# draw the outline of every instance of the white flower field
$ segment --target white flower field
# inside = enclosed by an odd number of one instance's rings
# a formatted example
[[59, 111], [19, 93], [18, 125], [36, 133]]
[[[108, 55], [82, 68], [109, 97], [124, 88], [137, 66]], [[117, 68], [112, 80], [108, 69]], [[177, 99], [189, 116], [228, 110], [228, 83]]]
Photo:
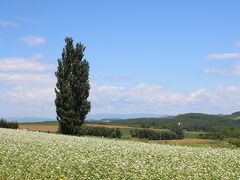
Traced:
[[43, 133], [4, 129], [0, 129], [0, 179], [22, 179], [115, 179], [180, 179], [230, 179], [228, 180], [240, 179], [240, 149], [213, 148], [173, 146], [120, 140], [91, 137], [77, 137]]

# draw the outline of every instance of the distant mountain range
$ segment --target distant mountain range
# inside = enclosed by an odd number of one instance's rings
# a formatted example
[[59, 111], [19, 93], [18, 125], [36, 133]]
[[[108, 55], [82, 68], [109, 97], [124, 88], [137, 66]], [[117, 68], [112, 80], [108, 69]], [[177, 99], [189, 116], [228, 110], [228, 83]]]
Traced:
[[35, 122], [50, 121], [54, 121], [57, 119], [53, 118], [48, 118], [34, 117], [7, 117], [9, 118], [5, 118], [10, 121], [25, 122]]
[[[172, 120], [178, 121], [184, 119], [186, 122], [186, 119], [190, 120], [190, 121], [198, 119], [198, 120], [205, 121], [212, 121], [213, 119], [222, 120], [228, 120], [239, 121], [240, 119], [240, 112], [236, 112], [229, 115], [223, 115], [217, 114], [219, 115], [214, 115], [198, 113], [188, 113], [175, 116], [170, 115], [156, 114], [136, 114], [138, 113], [132, 114], [90, 114], [86, 117], [88, 121], [95, 120], [117, 120], [128, 119], [145, 118], [149, 119], [154, 118], [159, 118], [162, 120], [167, 118], [169, 122], [169, 118]], [[8, 119], [6, 120], [21, 122], [35, 122], [52, 121], [56, 121], [56, 118], [52, 118], [34, 117], [10, 117], [5, 119]]]
[[240, 112], [236, 112], [228, 115], [217, 115], [211, 114], [195, 113], [191, 113], [181, 114], [176, 116], [172, 116], [156, 118], [140, 118], [118, 119], [113, 119], [98, 121], [96, 123], [106, 124], [127, 126], [134, 127], [144, 127], [162, 129], [171, 129], [173, 126], [178, 125], [182, 127], [184, 129], [194, 131], [204, 131], [214, 129], [225, 129], [223, 128], [239, 129], [240, 127]]
[[[150, 118], [165, 117], [169, 115], [155, 114], [140, 114], [134, 113], [136, 114], [90, 114], [87, 116], [87, 120], [94, 120], [111, 119], [120, 119], [137, 118]], [[21, 122], [39, 122], [48, 121], [52, 121], [56, 120], [56, 118], [52, 118], [34, 117], [8, 117], [7, 120]]]
[[110, 119], [120, 119], [137, 118], [150, 118], [165, 117], [169, 115], [157, 114], [145, 114], [135, 113], [133, 114], [90, 114], [87, 116], [87, 120], [93, 120]]

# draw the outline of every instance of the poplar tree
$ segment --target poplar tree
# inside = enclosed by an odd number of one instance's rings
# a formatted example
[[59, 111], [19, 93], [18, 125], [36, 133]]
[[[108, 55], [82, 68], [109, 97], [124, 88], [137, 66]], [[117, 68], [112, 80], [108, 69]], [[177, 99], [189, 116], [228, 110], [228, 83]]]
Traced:
[[88, 61], [84, 57], [84, 52], [85, 48], [83, 44], [77, 43], [75, 48], [73, 43], [73, 39], [67, 37], [65, 40], [66, 45], [62, 53], [62, 57], [58, 61], [58, 66], [57, 70], [55, 74], [57, 78], [57, 82], [55, 90], [56, 96], [55, 103], [56, 107], [57, 119], [59, 123], [59, 132], [63, 134], [75, 135], [79, 134], [79, 130], [85, 119], [88, 112], [90, 112], [91, 105], [88, 99], [90, 87], [89, 80], [89, 65]]

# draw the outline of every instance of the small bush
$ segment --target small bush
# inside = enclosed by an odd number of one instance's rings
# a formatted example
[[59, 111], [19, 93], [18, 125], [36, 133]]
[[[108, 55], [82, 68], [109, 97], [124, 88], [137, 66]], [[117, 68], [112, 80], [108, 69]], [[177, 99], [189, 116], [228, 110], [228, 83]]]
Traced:
[[130, 133], [132, 137], [136, 137], [141, 139], [158, 140], [166, 140], [177, 139], [178, 137], [176, 133], [172, 132], [160, 132], [148, 129], [133, 129], [135, 130], [131, 130]]
[[234, 146], [240, 147], [240, 139], [238, 138], [229, 138], [225, 140], [231, 144], [236, 145]]
[[117, 138], [121, 138], [122, 134], [120, 130], [117, 128], [113, 128], [97, 127], [91, 127], [84, 125], [83, 124], [80, 128], [79, 133], [80, 136], [85, 135], [99, 136], [106, 137]]

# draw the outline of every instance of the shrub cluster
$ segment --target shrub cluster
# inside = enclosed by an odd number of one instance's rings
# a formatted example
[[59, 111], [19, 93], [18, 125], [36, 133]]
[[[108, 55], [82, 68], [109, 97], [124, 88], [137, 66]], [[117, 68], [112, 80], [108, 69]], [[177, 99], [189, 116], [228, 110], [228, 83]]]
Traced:
[[17, 129], [19, 127], [17, 122], [10, 122], [2, 118], [0, 121], [0, 128], [6, 128]]
[[179, 139], [178, 135], [176, 133], [172, 132], [168, 131], [170, 132], [165, 131], [161, 132], [153, 130], [147, 129], [135, 129], [130, 131], [132, 137], [135, 137], [143, 139], [156, 140], [164, 140]]
[[225, 127], [220, 126], [218, 127], [213, 128], [207, 133], [209, 134], [200, 134], [199, 136], [202, 138], [218, 140], [222, 140], [228, 138], [240, 138], [240, 129], [227, 128]]
[[113, 128], [97, 127], [91, 127], [84, 125], [83, 124], [80, 128], [79, 133], [80, 136], [86, 135], [97, 136], [106, 137], [117, 138], [121, 138], [122, 134], [120, 130], [117, 128]]
[[173, 126], [169, 129], [177, 135], [177, 138], [175, 139], [183, 139], [184, 137], [184, 133], [182, 128], [178, 125], [176, 126], [177, 125]]
[[236, 147], [240, 147], [240, 139], [238, 138], [229, 138], [225, 140], [231, 144], [235, 145]]
[[212, 128], [207, 134], [200, 134], [199, 136], [202, 138], [208, 139], [221, 140], [227, 141], [227, 142], [236, 146], [236, 147], [240, 147], [240, 129], [228, 128], [219, 126], [219, 127]]

